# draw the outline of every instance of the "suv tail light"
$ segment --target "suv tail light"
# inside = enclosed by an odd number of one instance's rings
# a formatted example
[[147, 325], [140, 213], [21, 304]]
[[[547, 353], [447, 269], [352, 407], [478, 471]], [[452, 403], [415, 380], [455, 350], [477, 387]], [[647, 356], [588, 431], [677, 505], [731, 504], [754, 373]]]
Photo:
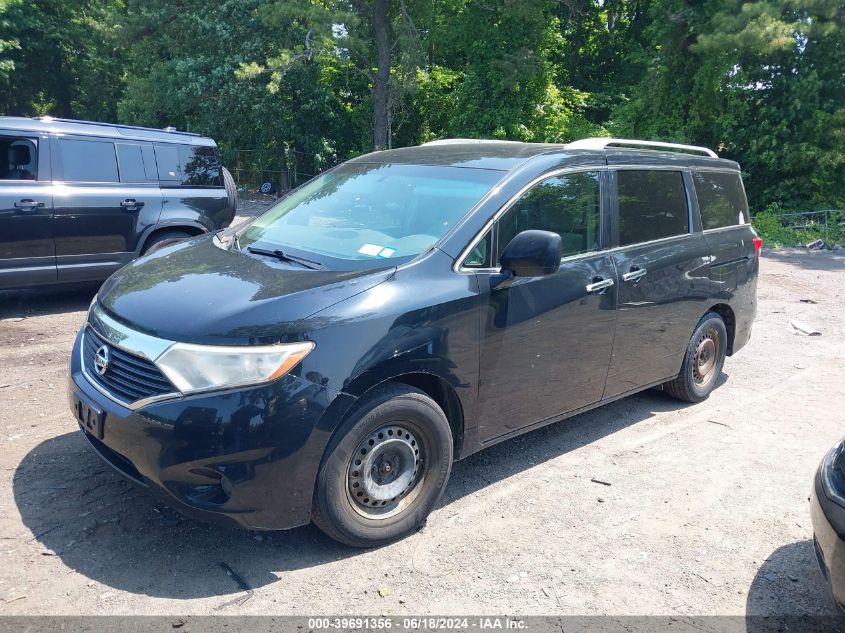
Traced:
[[755, 250], [756, 257], [760, 257], [762, 249], [763, 244], [763, 240], [760, 236], [756, 236], [752, 239]]

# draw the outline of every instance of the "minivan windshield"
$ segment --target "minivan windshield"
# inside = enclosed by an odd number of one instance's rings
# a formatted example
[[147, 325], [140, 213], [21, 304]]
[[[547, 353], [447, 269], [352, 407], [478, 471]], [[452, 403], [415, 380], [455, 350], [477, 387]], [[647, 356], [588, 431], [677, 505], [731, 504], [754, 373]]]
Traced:
[[396, 164], [347, 163], [317, 177], [283, 199], [247, 228], [238, 238], [242, 250], [279, 250], [284, 253], [299, 252], [330, 267], [357, 268], [374, 263], [390, 265], [422, 253], [435, 243], [466, 214], [503, 175], [500, 171], [457, 167]]

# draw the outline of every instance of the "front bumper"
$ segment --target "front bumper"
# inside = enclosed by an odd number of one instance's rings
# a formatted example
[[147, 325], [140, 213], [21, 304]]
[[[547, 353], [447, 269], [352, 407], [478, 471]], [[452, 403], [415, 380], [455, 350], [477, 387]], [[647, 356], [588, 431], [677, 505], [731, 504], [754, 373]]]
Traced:
[[102, 440], [81, 429], [89, 443], [114, 468], [181, 512], [210, 522], [253, 529], [286, 529], [309, 522], [315, 480], [325, 446], [335, 425], [354, 401], [353, 397], [291, 374], [265, 385], [166, 400], [132, 410], [101, 394], [83, 373], [79, 359], [81, 339], [78, 335], [71, 358], [68, 396], [72, 409], [76, 398], [81, 398], [104, 412]]
[[840, 609], [845, 610], [845, 509], [827, 497], [821, 482], [825, 465], [823, 461], [815, 476], [810, 499], [811, 518], [814, 532], [814, 546], [817, 558], [823, 574]]

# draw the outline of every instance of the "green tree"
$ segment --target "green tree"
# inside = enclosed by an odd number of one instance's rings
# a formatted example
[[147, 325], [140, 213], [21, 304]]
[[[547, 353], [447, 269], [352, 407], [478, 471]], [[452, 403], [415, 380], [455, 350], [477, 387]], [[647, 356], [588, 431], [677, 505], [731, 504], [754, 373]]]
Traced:
[[615, 109], [612, 129], [620, 135], [694, 142], [718, 147], [723, 156], [739, 160], [747, 174], [746, 181], [752, 208], [760, 209], [776, 202], [788, 207], [845, 205], [845, 83], [845, 6], [835, 0], [776, 0], [772, 1], [708, 0], [694, 4], [678, 0], [661, 0], [651, 6], [649, 33], [653, 56], [641, 83], [632, 90], [631, 99]]
[[84, 118], [112, 121], [116, 119], [116, 105], [122, 86], [121, 78], [123, 55], [119, 42], [119, 28], [117, 24], [123, 9], [121, 0], [0, 0], [0, 113], [26, 115], [50, 114], [54, 116]]
[[403, 62], [406, 68], [412, 64], [413, 52], [419, 48], [419, 42], [406, 0], [280, 0], [263, 7], [261, 13], [266, 26], [291, 34], [284, 49], [267, 55], [263, 63], [256, 62], [243, 66], [242, 76], [253, 76], [269, 73], [272, 88], [280, 91], [284, 82], [288, 87], [291, 69], [302, 63], [315, 62], [345, 73], [357, 73], [363, 76], [370, 86], [369, 103], [372, 115], [372, 149], [383, 149], [391, 146], [391, 104], [403, 88], [398, 79], [403, 74], [395, 71]]

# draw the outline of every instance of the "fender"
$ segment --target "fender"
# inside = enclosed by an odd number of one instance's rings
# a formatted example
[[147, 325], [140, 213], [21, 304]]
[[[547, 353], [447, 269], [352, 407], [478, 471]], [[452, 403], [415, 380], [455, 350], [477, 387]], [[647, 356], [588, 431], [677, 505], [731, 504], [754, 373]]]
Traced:
[[199, 230], [201, 235], [210, 232], [210, 228], [196, 221], [174, 219], [157, 223], [145, 229], [138, 241], [138, 245], [134, 253], [136, 258], [139, 257], [150, 235], [157, 230], [169, 228], [177, 229], [182, 228], [190, 228]]

